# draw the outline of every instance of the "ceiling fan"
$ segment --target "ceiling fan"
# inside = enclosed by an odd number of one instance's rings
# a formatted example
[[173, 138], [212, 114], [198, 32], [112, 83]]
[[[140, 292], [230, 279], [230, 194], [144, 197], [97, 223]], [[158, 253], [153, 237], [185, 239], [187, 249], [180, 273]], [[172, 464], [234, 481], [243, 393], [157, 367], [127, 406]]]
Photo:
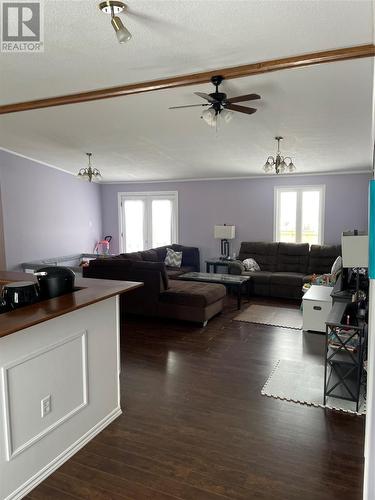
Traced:
[[222, 82], [224, 78], [219, 75], [211, 77], [211, 81], [215, 88], [215, 92], [208, 94], [200, 92], [195, 92], [195, 94], [209, 102], [208, 103], [188, 105], [170, 107], [169, 109], [176, 109], [200, 106], [208, 106], [210, 107], [202, 112], [202, 117], [210, 126], [215, 126], [217, 122], [217, 118], [220, 116], [225, 122], [229, 122], [232, 117], [232, 113], [229, 111], [235, 111], [247, 114], [251, 114], [256, 113], [257, 109], [235, 104], [241, 102], [259, 99], [262, 97], [257, 94], [251, 94], [228, 98], [226, 94], [219, 91], [219, 86]]

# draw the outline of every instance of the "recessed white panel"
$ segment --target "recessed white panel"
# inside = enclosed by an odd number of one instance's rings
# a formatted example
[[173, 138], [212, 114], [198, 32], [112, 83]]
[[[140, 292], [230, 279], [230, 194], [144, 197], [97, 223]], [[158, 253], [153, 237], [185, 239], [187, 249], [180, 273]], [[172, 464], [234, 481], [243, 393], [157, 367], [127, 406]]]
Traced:
[[[8, 461], [17, 455], [60, 425], [74, 414], [87, 405], [87, 373], [86, 360], [87, 356], [86, 341], [86, 332], [80, 332], [60, 342], [19, 360], [3, 368], [3, 399], [4, 403]], [[49, 396], [49, 410], [42, 418], [41, 405]]]

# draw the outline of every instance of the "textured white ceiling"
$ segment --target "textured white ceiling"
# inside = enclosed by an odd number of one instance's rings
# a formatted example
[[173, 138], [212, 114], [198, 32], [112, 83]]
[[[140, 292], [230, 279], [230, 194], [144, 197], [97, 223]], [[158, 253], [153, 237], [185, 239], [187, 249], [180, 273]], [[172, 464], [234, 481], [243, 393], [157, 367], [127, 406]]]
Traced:
[[[231, 122], [216, 132], [200, 120], [200, 108], [169, 111], [167, 106], [200, 102], [193, 91], [211, 91], [210, 85], [201, 85], [82, 104], [0, 116], [0, 146], [74, 173], [85, 163], [84, 151], [93, 151], [95, 165], [102, 170], [106, 181], [176, 179], [259, 175], [266, 156], [274, 152], [273, 137], [278, 134], [285, 136], [282, 150], [294, 156], [299, 173], [364, 170], [369, 168], [371, 161], [371, 118], [373, 75], [373, 59], [363, 59], [272, 73], [225, 82], [223, 88], [230, 96], [257, 91], [263, 98], [255, 104], [259, 111], [251, 116], [236, 114]], [[128, 0], [129, 13], [123, 18], [134, 37], [128, 44], [118, 45], [108, 17], [98, 10], [96, 1], [45, 0], [45, 52], [41, 54], [0, 54], [0, 102], [7, 103], [158, 78], [316, 51], [373, 42], [373, 23], [372, 2], [358, 0], [274, 1], [166, 0], [154, 1]]]

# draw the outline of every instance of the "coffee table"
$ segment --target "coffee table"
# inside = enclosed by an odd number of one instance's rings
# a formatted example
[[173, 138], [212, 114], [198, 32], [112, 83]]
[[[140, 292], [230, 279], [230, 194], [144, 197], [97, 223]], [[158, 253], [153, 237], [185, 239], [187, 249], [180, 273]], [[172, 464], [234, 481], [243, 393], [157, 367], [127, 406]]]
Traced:
[[242, 298], [242, 294], [243, 286], [246, 286], [247, 296], [248, 300], [250, 297], [250, 276], [232, 275], [226, 274], [212, 273], [194, 272], [190, 272], [178, 276], [178, 279], [187, 281], [191, 281], [213, 283], [222, 284], [227, 287], [231, 287], [235, 289], [237, 294], [237, 308], [241, 310]]

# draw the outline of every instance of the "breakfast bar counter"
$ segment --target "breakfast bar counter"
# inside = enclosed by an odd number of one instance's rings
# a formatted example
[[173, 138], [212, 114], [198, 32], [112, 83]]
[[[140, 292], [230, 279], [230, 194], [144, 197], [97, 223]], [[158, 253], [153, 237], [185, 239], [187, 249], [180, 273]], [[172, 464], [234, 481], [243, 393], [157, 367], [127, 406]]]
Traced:
[[[117, 295], [127, 292], [144, 285], [141, 283], [122, 281], [80, 278], [75, 281], [76, 290], [72, 293], [26, 306], [4, 314], [0, 314], [0, 338], [23, 329], [51, 319]], [[36, 281], [36, 278], [31, 274], [14, 272], [0, 271], [0, 286], [11, 282], [22, 281]]]
[[[119, 381], [120, 365], [119, 337], [120, 333], [119, 295], [140, 287], [142, 283], [108, 280], [80, 279], [75, 282], [75, 291], [49, 300], [44, 300], [0, 315], [0, 500], [21, 499], [32, 489], [121, 414]], [[35, 281], [34, 276], [30, 274], [7, 272], [0, 272], [0, 286], [17, 281]]]

